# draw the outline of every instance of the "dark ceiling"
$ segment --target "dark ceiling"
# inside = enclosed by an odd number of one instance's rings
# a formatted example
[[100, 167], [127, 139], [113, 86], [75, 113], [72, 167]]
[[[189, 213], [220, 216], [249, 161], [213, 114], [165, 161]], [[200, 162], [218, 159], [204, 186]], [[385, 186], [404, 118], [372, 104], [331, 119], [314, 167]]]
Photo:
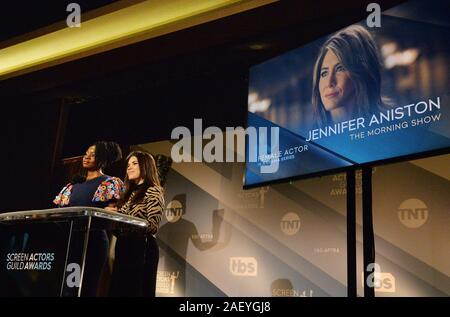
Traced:
[[68, 4], [75, 2], [79, 4], [82, 11], [90, 11], [117, 1], [105, 0], [62, 0], [54, 1], [46, 0], [32, 1], [2, 1], [0, 8], [0, 42], [50, 25], [60, 21], [64, 21], [69, 13], [66, 10]]
[[[63, 100], [74, 105], [71, 109], [64, 138], [63, 157], [80, 154], [88, 142], [98, 139], [113, 139], [125, 144], [133, 144], [170, 139], [171, 130], [176, 126], [191, 126], [194, 118], [204, 118], [206, 126], [214, 125], [223, 128], [227, 126], [244, 126], [246, 121], [247, 84], [246, 79], [249, 66], [256, 64], [290, 49], [297, 47], [358, 21], [365, 19], [367, 15], [366, 7], [371, 1], [350, 0], [346, 1], [281, 1], [249, 11], [169, 34], [6, 80], [0, 81], [0, 96], [14, 104], [21, 98], [20, 104], [31, 107], [35, 105], [58, 104]], [[28, 25], [45, 25], [66, 16], [65, 10], [61, 13], [54, 8], [47, 14], [28, 14], [30, 20]], [[382, 11], [402, 2], [398, 0], [379, 1]], [[89, 1], [85, 3], [94, 8], [107, 1]], [[99, 122], [109, 125], [112, 129], [95, 129]], [[17, 6], [12, 6], [11, 12], [20, 12]], [[21, 29], [16, 21], [15, 32]]]
[[[137, 86], [146, 82], [160, 84], [177, 79], [183, 79], [216, 69], [244, 68], [291, 48], [298, 46], [350, 24], [363, 19], [367, 16], [366, 7], [371, 1], [350, 0], [341, 2], [320, 0], [312, 1], [282, 1], [229, 17], [131, 45], [6, 80], [0, 82], [0, 95], [11, 97], [29, 95], [39, 99], [52, 99], [64, 97], [71, 97], [83, 99], [100, 98], [113, 92], [135, 90]], [[48, 1], [32, 1], [25, 6], [19, 3], [5, 4], [1, 11], [20, 18], [14, 19], [10, 23], [3, 19], [0, 31], [0, 37], [5, 39], [12, 35], [29, 31], [36, 27], [43, 26], [66, 18], [65, 6], [71, 1], [53, 2], [53, 6], [45, 5]], [[97, 1], [87, 0], [78, 2], [83, 9], [93, 9], [114, 1]], [[395, 0], [379, 1], [384, 10], [404, 1]]]

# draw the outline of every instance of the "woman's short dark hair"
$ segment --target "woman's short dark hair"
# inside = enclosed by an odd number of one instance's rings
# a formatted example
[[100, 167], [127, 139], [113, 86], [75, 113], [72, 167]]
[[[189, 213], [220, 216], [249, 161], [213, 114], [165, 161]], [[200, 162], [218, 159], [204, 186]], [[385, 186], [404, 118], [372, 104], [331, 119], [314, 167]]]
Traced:
[[364, 116], [379, 111], [383, 104], [381, 93], [381, 65], [378, 48], [371, 34], [363, 26], [357, 25], [352, 25], [340, 31], [333, 35], [325, 42], [321, 48], [314, 66], [313, 82], [312, 101], [314, 109], [315, 122], [322, 126], [330, 124], [331, 120], [321, 101], [319, 86], [321, 66], [326, 53], [330, 50], [335, 54], [342, 64], [349, 72], [350, 78], [355, 88], [356, 102], [357, 107], [354, 114], [355, 117]]
[[99, 141], [94, 144], [95, 146], [95, 158], [96, 164], [99, 169], [104, 169], [110, 166], [114, 163], [118, 161], [122, 158], [122, 152], [120, 147], [117, 143], [110, 141]]

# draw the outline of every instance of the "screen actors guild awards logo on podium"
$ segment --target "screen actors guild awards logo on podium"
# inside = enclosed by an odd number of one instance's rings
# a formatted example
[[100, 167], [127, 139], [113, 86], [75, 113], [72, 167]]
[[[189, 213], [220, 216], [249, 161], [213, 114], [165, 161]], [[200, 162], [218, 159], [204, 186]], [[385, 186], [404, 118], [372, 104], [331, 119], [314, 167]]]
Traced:
[[183, 207], [182, 203], [177, 200], [172, 200], [172, 201], [168, 203], [166, 207], [165, 214], [167, 221], [173, 223], [177, 222], [182, 216], [183, 214]]
[[55, 259], [55, 253], [51, 252], [45, 252], [27, 253], [21, 252], [17, 253], [13, 252], [14, 253], [6, 253], [6, 270], [11, 271], [48, 271], [52, 270], [52, 265]]
[[285, 214], [282, 218], [280, 222], [280, 226], [283, 233], [287, 235], [295, 235], [300, 229], [301, 223], [300, 218], [296, 213], [290, 212]]
[[230, 271], [232, 275], [239, 276], [257, 276], [258, 264], [256, 258], [252, 257], [230, 257]]
[[401, 223], [405, 226], [409, 228], [414, 229], [418, 228], [425, 224], [428, 219], [429, 213], [428, 208], [424, 202], [418, 199], [412, 198], [406, 200], [401, 203], [398, 209], [398, 216]]

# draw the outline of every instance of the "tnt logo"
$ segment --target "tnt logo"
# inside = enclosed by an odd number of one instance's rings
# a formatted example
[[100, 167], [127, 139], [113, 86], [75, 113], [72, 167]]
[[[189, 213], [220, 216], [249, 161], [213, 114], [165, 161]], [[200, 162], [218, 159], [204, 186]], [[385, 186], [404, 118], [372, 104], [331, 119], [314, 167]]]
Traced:
[[427, 221], [429, 213], [428, 209], [424, 202], [418, 199], [407, 199], [401, 203], [398, 209], [398, 215], [399, 219], [403, 225], [409, 228], [418, 228], [423, 225]]
[[239, 276], [257, 276], [257, 260], [253, 257], [230, 257], [230, 271], [232, 275]]
[[[374, 288], [376, 292], [390, 293], [394, 293], [396, 290], [396, 281], [394, 276], [390, 273], [385, 272], [381, 272], [381, 269], [378, 263], [372, 263], [368, 265], [367, 271], [372, 271], [374, 268], [374, 271], [368, 275], [367, 280], [367, 285]], [[364, 281], [364, 277], [363, 275], [362, 281]]]
[[183, 212], [183, 207], [181, 203], [177, 200], [173, 200], [166, 206], [165, 215], [166, 217], [169, 222], [174, 223], [178, 221], [182, 216]]
[[285, 214], [282, 218], [280, 222], [281, 229], [285, 235], [293, 235], [297, 233], [299, 231], [301, 224], [299, 216], [295, 213], [291, 212]]

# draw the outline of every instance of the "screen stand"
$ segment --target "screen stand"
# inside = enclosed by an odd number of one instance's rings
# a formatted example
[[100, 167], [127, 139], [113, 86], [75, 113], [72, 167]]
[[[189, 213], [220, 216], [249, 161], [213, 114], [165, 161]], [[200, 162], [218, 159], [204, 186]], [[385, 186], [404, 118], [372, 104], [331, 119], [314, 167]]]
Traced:
[[346, 172], [346, 177], [347, 217], [347, 297], [357, 297], [357, 284], [356, 251], [356, 220], [355, 213], [356, 215], [355, 184], [355, 170], [352, 168]]
[[363, 167], [362, 172], [362, 194], [363, 216], [363, 251], [364, 273], [364, 297], [375, 297], [374, 286], [374, 277], [375, 251], [374, 232], [372, 214], [372, 167]]

